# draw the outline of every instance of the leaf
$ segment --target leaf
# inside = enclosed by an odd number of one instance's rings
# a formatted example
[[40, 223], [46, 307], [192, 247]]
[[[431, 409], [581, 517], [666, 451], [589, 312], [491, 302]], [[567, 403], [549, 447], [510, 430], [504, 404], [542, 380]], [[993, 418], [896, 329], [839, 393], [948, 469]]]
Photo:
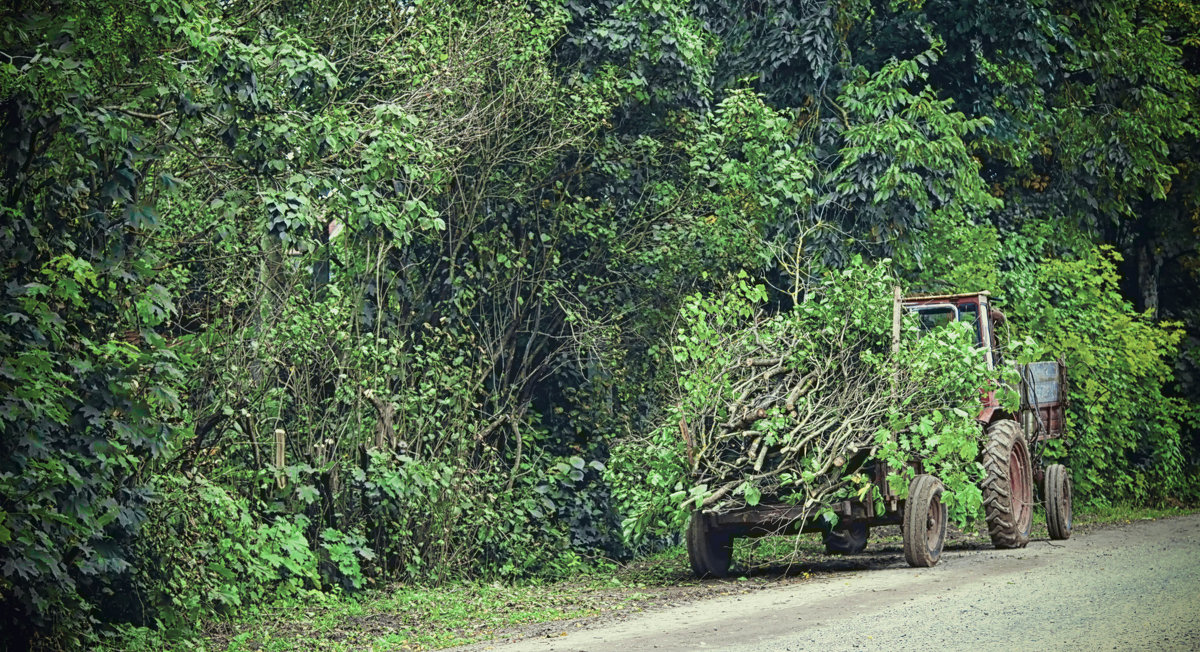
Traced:
[[747, 504], [752, 507], [758, 505], [761, 499], [761, 491], [755, 485], [748, 485], [745, 491], [744, 497]]
[[297, 496], [304, 502], [311, 505], [319, 496], [319, 492], [315, 487], [308, 485], [301, 485], [297, 487]]
[[120, 508], [115, 505], [95, 520], [97, 527], [102, 528], [106, 526], [116, 518], [120, 512]]

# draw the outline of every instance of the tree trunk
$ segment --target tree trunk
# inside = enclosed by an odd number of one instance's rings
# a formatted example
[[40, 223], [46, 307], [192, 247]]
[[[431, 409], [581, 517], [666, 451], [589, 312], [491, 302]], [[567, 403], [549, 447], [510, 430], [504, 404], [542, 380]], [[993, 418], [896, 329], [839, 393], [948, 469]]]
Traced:
[[1137, 267], [1139, 293], [1143, 310], [1149, 311], [1150, 318], [1157, 318], [1159, 305], [1158, 288], [1159, 273], [1162, 265], [1161, 257], [1157, 253], [1158, 248], [1152, 240], [1139, 247], [1137, 253], [1138, 260]]

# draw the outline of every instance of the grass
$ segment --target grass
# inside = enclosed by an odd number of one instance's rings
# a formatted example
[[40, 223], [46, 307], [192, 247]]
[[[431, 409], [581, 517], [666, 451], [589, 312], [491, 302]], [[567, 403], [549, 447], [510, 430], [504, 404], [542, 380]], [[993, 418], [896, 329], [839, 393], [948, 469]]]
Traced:
[[551, 621], [595, 614], [599, 606], [585, 597], [553, 586], [510, 586], [479, 584], [466, 584], [457, 586], [429, 588], [405, 587], [370, 593], [354, 598], [339, 598], [324, 604], [306, 606], [302, 612], [281, 618], [274, 614], [238, 624], [236, 634], [229, 639], [228, 650], [290, 650], [320, 648], [335, 650], [351, 649], [414, 650], [436, 649], [486, 639], [503, 629], [525, 623]]
[[1074, 513], [1073, 519], [1076, 526], [1086, 526], [1128, 523], [1140, 520], [1153, 520], [1191, 514], [1200, 513], [1200, 507], [1175, 506], [1171, 507], [1140, 507], [1125, 505], [1108, 505], [1106, 506], [1091, 506], [1080, 509]]
[[[828, 558], [817, 535], [740, 540], [735, 545], [735, 562], [745, 575], [725, 581], [697, 581], [692, 577], [685, 549], [679, 545], [622, 566], [604, 565], [566, 582], [516, 584], [464, 583], [438, 587], [398, 586], [347, 596], [313, 592], [303, 598], [270, 605], [241, 620], [209, 624], [205, 638], [192, 642], [196, 647], [238, 652], [304, 650], [430, 650], [495, 639], [518, 633], [546, 636], [558, 635], [582, 625], [584, 619], [611, 618], [621, 613], [720, 595], [745, 592], [866, 567], [863, 556]], [[1146, 508], [1118, 506], [1079, 508], [1074, 518], [1077, 530], [1198, 513], [1200, 508]], [[137, 650], [180, 649], [181, 641], [164, 641], [149, 629], [128, 630], [117, 647]], [[901, 543], [898, 527], [873, 529], [868, 550], [898, 550]], [[954, 534], [947, 548], [987, 547], [986, 531], [981, 526]], [[1033, 539], [1047, 538], [1045, 519], [1040, 511], [1035, 514]]]
[[581, 619], [613, 616], [663, 604], [750, 591], [778, 584], [780, 577], [767, 575], [717, 582], [696, 580], [692, 575], [684, 546], [676, 546], [622, 566], [608, 565], [572, 580], [540, 584], [465, 583], [439, 587], [396, 586], [351, 597], [314, 593], [304, 601], [280, 604], [238, 621], [211, 624], [202, 647], [232, 651], [345, 650], [430, 650], [489, 640], [543, 623], [538, 635], [559, 635], [582, 624]]
[[397, 586], [348, 597], [316, 593], [303, 604], [281, 604], [240, 621], [214, 624], [209, 629], [205, 647], [232, 651], [341, 650], [431, 650], [487, 640], [525, 625], [566, 621], [640, 609], [643, 602], [657, 598], [657, 588], [700, 585], [691, 578], [685, 549], [679, 546], [607, 573], [586, 575], [576, 580], [541, 584], [464, 583], [438, 587]]

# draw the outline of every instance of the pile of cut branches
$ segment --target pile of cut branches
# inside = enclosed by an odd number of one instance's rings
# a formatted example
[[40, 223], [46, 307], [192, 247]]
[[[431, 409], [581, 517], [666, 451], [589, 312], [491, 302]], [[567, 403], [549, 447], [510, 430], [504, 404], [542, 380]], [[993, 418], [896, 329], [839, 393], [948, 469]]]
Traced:
[[815, 334], [791, 327], [763, 338], [762, 328], [781, 325], [764, 320], [737, 334], [731, 348], [743, 354], [719, 371], [737, 397], [730, 403], [714, 401], [682, 423], [691, 446], [690, 463], [693, 480], [709, 490], [696, 504], [701, 508], [734, 504], [727, 499], [736, 492], [752, 504], [757, 503], [756, 495], [789, 493], [791, 500], [807, 506], [823, 505], [832, 496], [853, 485], [862, 485], [864, 478], [850, 473], [874, 450], [876, 434], [887, 429], [899, 395], [913, 395], [912, 375], [899, 372], [848, 324]]

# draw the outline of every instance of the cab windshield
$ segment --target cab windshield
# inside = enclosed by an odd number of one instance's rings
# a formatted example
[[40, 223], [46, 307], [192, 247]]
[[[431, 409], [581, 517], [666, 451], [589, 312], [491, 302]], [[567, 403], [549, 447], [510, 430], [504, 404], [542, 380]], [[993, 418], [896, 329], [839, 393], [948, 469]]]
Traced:
[[968, 323], [975, 332], [977, 346], [983, 346], [983, 335], [979, 315], [978, 303], [972, 302], [966, 302], [956, 306], [952, 304], [941, 304], [918, 306], [910, 306], [908, 310], [916, 314], [920, 325], [923, 331], [931, 330], [945, 325], [955, 321], [962, 321]]
[[922, 330], [932, 330], [958, 320], [959, 316], [957, 308], [952, 305], [936, 305], [932, 306], [914, 306], [909, 309], [917, 315]]

